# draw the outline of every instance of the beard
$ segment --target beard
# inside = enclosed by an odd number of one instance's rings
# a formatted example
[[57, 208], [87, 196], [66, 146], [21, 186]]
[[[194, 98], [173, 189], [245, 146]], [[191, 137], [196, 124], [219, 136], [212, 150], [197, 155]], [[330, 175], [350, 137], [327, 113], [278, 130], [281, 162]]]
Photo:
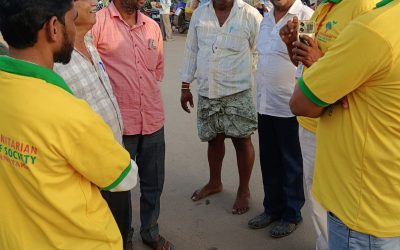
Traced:
[[72, 51], [74, 50], [74, 43], [67, 34], [65, 26], [64, 25], [63, 34], [63, 41], [62, 45], [60, 49], [54, 53], [53, 58], [54, 62], [57, 63], [67, 64], [70, 62], [71, 58]]
[[136, 12], [139, 8], [138, 9], [138, 4], [136, 0], [122, 0], [121, 2], [121, 6], [126, 12], [131, 13]]

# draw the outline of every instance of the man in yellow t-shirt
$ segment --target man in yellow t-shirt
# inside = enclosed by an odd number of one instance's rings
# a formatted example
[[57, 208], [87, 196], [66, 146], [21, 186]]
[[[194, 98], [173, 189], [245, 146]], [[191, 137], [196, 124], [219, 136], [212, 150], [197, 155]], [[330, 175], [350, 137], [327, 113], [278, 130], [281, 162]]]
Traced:
[[[398, 157], [400, 142], [399, 122], [400, 118], [400, 38], [397, 27], [393, 23], [400, 15], [400, 0], [386, 0], [377, 4], [378, 8], [354, 20], [343, 32], [323, 57], [305, 72], [294, 92], [290, 103], [293, 114], [311, 117], [321, 116], [317, 131], [317, 141], [316, 164], [313, 193], [322, 206], [330, 212], [328, 221], [329, 237], [329, 249], [400, 249], [400, 170], [400, 158]], [[347, 109], [335, 103], [347, 95], [348, 105]]]
[[14, 250], [37, 249], [43, 250], [62, 249], [86, 250], [91, 249], [118, 250], [122, 249], [122, 240], [117, 226], [107, 205], [101, 196], [99, 188], [112, 191], [120, 191], [132, 189], [136, 181], [129, 154], [116, 142], [110, 129], [91, 109], [84, 101], [74, 97], [71, 91], [62, 78], [51, 70], [54, 62], [66, 63], [70, 60], [75, 34], [74, 19], [78, 16], [71, 0], [0, 0], [0, 30], [10, 47], [10, 57], [0, 56], [0, 198], [0, 249]]
[[[296, 42], [297, 35], [297, 22], [289, 22], [287, 26], [282, 29], [280, 33], [284, 42], [286, 43], [292, 61], [296, 66], [299, 61], [308, 68], [321, 57], [322, 57], [331, 46], [350, 21], [375, 7], [376, 0], [323, 0], [316, 10], [311, 18], [316, 23], [317, 29], [315, 41], [305, 38], [309, 42], [310, 46]], [[315, 147], [315, 136], [318, 120], [304, 117], [298, 117], [299, 125], [299, 137], [302, 151], [303, 161], [303, 168], [306, 198], [310, 207], [312, 220], [318, 236], [316, 247], [317, 250], [323, 250], [327, 249], [327, 223], [326, 212], [312, 196], [311, 191], [314, 173]], [[291, 34], [290, 29], [294, 30]]]

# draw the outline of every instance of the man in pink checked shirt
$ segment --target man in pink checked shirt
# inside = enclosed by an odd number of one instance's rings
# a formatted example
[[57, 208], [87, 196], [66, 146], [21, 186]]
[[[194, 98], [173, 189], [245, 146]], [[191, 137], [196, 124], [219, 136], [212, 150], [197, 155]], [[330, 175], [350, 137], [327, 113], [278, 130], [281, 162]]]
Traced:
[[163, 44], [163, 38], [159, 27], [157, 23], [137, 10], [144, 4], [144, 0], [115, 0], [107, 7], [97, 13], [97, 23], [92, 29], [94, 42], [105, 65], [106, 70], [110, 78], [112, 87], [121, 111], [124, 124], [123, 139], [126, 149], [130, 152], [131, 158], [136, 160], [140, 166], [139, 171], [141, 196], [140, 200], [141, 236], [144, 243], [154, 249], [174, 249], [173, 245], [167, 240], [159, 235], [158, 220], [160, 209], [160, 198], [164, 184], [165, 160], [164, 119], [163, 104], [160, 89], [160, 82], [163, 78], [164, 65]]

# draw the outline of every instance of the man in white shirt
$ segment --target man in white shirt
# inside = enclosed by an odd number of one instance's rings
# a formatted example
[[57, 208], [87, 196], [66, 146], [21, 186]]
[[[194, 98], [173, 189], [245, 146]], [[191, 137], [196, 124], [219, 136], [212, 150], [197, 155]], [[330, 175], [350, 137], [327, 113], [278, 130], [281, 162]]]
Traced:
[[171, 0], [160, 0], [158, 7], [160, 10], [160, 19], [161, 29], [163, 36], [163, 40], [166, 41], [172, 41], [173, 39], [172, 34], [172, 30], [170, 18], [170, 14]]
[[189, 114], [188, 101], [193, 108], [193, 98], [190, 92], [190, 85], [195, 78], [196, 73], [199, 94], [197, 123], [200, 140], [208, 142], [208, 158], [210, 170], [210, 179], [208, 184], [193, 194], [192, 200], [196, 201], [214, 193], [222, 192], [221, 171], [225, 150], [224, 142], [225, 138], [231, 138], [236, 150], [240, 181], [236, 200], [232, 210], [232, 214], [243, 214], [249, 210], [249, 200], [250, 196], [249, 183], [255, 156], [251, 136], [257, 128], [257, 117], [251, 94], [251, 88], [253, 81], [253, 70], [256, 65], [256, 42], [262, 17], [255, 8], [240, 0], [213, 0], [197, 9], [192, 17], [186, 43], [184, 61], [181, 74], [182, 84], [181, 106]]
[[289, 101], [294, 89], [296, 68], [291, 62], [285, 45], [280, 38], [279, 31], [285, 24], [295, 16], [302, 20], [308, 20], [313, 12], [310, 8], [302, 4], [301, 0], [270, 0], [275, 7], [266, 14], [262, 22], [257, 47], [259, 58], [256, 75], [257, 91], [257, 104], [260, 154], [260, 159], [264, 188], [264, 212], [248, 222], [249, 227], [254, 229], [263, 228], [275, 221], [280, 221], [271, 228], [270, 235], [277, 238], [286, 236], [293, 232], [302, 219], [300, 211], [305, 201], [303, 187], [303, 176], [301, 151], [298, 134], [298, 123], [295, 116], [290, 112]]

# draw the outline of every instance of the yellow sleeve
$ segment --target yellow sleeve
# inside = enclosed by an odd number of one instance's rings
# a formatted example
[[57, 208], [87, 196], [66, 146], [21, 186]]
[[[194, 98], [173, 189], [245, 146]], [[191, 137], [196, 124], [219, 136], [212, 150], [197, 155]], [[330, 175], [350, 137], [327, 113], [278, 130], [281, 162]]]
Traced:
[[114, 136], [110, 128], [105, 124], [101, 118], [93, 113], [94, 114], [88, 114], [90, 118], [86, 118], [91, 122], [84, 123], [88, 124], [85, 131], [79, 135], [78, 140], [73, 143], [67, 160], [74, 169], [90, 181], [104, 190], [111, 190], [121, 183], [131, 170], [131, 161], [129, 153], [114, 139]]
[[376, 7], [376, 3], [380, 2], [382, 0], [359, 0], [357, 1], [352, 1], [353, 6], [353, 12], [352, 19], [354, 19], [361, 15], [366, 13], [372, 10]]
[[380, 79], [390, 70], [393, 59], [390, 44], [376, 32], [357, 22], [353, 22], [347, 27], [337, 39], [332, 47], [328, 49], [327, 53], [309, 68], [299, 80], [299, 87], [306, 96], [317, 105], [323, 107], [332, 104], [357, 88], [364, 84], [371, 84], [375, 79]]

